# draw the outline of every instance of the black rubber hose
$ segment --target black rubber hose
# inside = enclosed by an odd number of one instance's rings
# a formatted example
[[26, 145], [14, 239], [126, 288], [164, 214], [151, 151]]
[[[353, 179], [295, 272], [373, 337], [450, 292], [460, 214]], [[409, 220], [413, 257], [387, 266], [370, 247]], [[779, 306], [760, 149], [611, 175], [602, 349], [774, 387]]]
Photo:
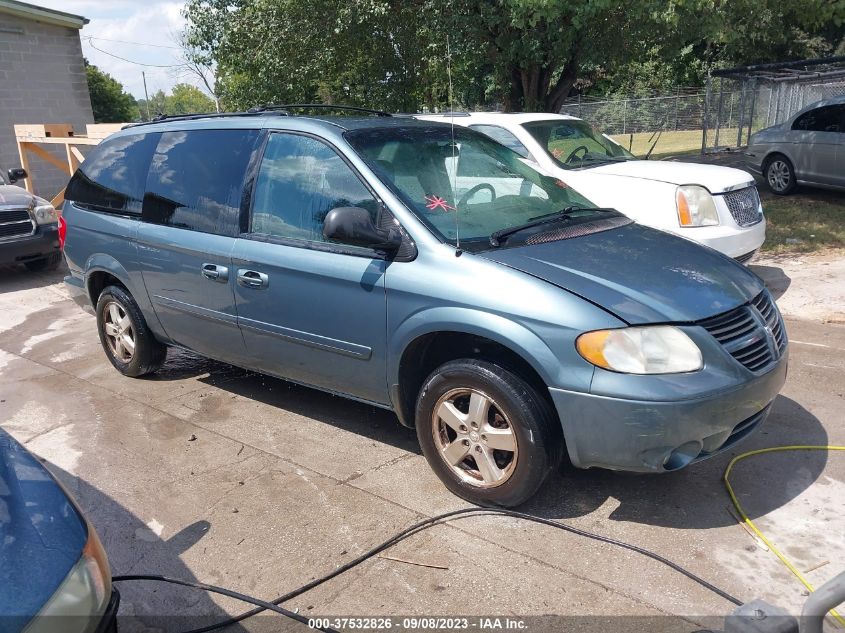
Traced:
[[[656, 553], [641, 547], [584, 530], [557, 521], [500, 508], [484, 508], [474, 507], [456, 510], [425, 519], [403, 530], [387, 540], [330, 572], [303, 585], [269, 602], [264, 602], [254, 609], [212, 625], [184, 632], [185, 633], [206, 633], [230, 626], [270, 608], [264, 605], [270, 604], [275, 606], [292, 599], [348, 571], [404, 539], [416, 533], [448, 520], [475, 515], [493, 515], [508, 516], [564, 530], [577, 535], [613, 545], [632, 551], [657, 561], [680, 573], [724, 599], [738, 606], [743, 605], [742, 601], [674, 562]], [[190, 583], [182, 581], [181, 584], [203, 588], [208, 586], [199, 583]], [[117, 581], [134, 579], [138, 577], [117, 576], [113, 580]], [[250, 598], [247, 602], [258, 604], [259, 600]], [[307, 622], [301, 615], [293, 619]]]
[[[270, 610], [302, 623], [308, 625], [309, 619], [294, 612], [279, 606], [275, 603], [264, 601], [260, 599], [228, 589], [204, 583], [189, 581], [158, 575], [131, 574], [112, 577], [112, 582], [131, 581], [153, 581], [169, 583], [198, 589], [219, 594], [245, 602], [257, 605], [259, 607], [258, 611]], [[336, 629], [328, 628], [314, 628], [325, 633], [339, 633]]]

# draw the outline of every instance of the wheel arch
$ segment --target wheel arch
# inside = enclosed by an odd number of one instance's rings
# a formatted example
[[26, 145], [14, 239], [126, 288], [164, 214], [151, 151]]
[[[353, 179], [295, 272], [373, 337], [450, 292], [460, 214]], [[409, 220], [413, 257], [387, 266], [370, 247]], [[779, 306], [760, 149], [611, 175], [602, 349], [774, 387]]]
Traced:
[[535, 334], [520, 324], [502, 317], [460, 308], [440, 308], [419, 313], [404, 323], [392, 338], [388, 375], [391, 401], [401, 423], [413, 428], [416, 399], [423, 381], [435, 368], [445, 362], [459, 358], [481, 358], [501, 365], [519, 375], [536, 389], [539, 394], [553, 406], [548, 388], [554, 382], [559, 362], [548, 346]]

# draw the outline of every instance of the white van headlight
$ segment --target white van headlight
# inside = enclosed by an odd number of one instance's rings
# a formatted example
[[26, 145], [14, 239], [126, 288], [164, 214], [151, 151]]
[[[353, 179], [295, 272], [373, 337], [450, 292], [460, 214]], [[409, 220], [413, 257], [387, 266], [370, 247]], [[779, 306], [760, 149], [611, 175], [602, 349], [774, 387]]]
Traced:
[[672, 326], [645, 326], [587, 332], [579, 336], [576, 342], [576, 348], [581, 356], [594, 365], [616, 372], [634, 374], [662, 374], [690, 372], [700, 370], [703, 366], [702, 355], [696, 344], [679, 328]]
[[720, 224], [718, 214], [713, 197], [706, 188], [696, 185], [682, 185], [677, 188], [676, 195], [676, 205], [680, 227], [691, 227], [712, 226]]

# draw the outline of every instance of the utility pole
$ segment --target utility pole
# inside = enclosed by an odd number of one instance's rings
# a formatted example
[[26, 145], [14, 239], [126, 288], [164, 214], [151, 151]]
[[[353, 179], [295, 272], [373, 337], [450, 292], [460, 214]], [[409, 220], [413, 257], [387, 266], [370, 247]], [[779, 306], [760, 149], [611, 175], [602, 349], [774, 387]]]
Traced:
[[147, 90], [147, 86], [145, 77], [145, 73], [146, 72], [142, 71], [142, 78], [144, 87], [145, 97], [145, 101], [148, 119], [147, 120], [151, 120], [149, 98]]

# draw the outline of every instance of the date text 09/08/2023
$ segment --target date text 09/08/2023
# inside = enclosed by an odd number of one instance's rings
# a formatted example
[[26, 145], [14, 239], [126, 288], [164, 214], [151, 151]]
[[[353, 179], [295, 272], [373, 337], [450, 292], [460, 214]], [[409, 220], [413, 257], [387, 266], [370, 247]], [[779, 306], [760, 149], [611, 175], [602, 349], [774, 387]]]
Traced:
[[500, 630], [524, 630], [528, 627], [523, 620], [517, 618], [478, 616], [470, 618], [466, 617], [427, 617], [423, 616], [398, 618], [386, 617], [330, 617], [309, 619], [308, 626], [313, 629], [328, 628], [343, 630], [471, 630], [487, 631]]

